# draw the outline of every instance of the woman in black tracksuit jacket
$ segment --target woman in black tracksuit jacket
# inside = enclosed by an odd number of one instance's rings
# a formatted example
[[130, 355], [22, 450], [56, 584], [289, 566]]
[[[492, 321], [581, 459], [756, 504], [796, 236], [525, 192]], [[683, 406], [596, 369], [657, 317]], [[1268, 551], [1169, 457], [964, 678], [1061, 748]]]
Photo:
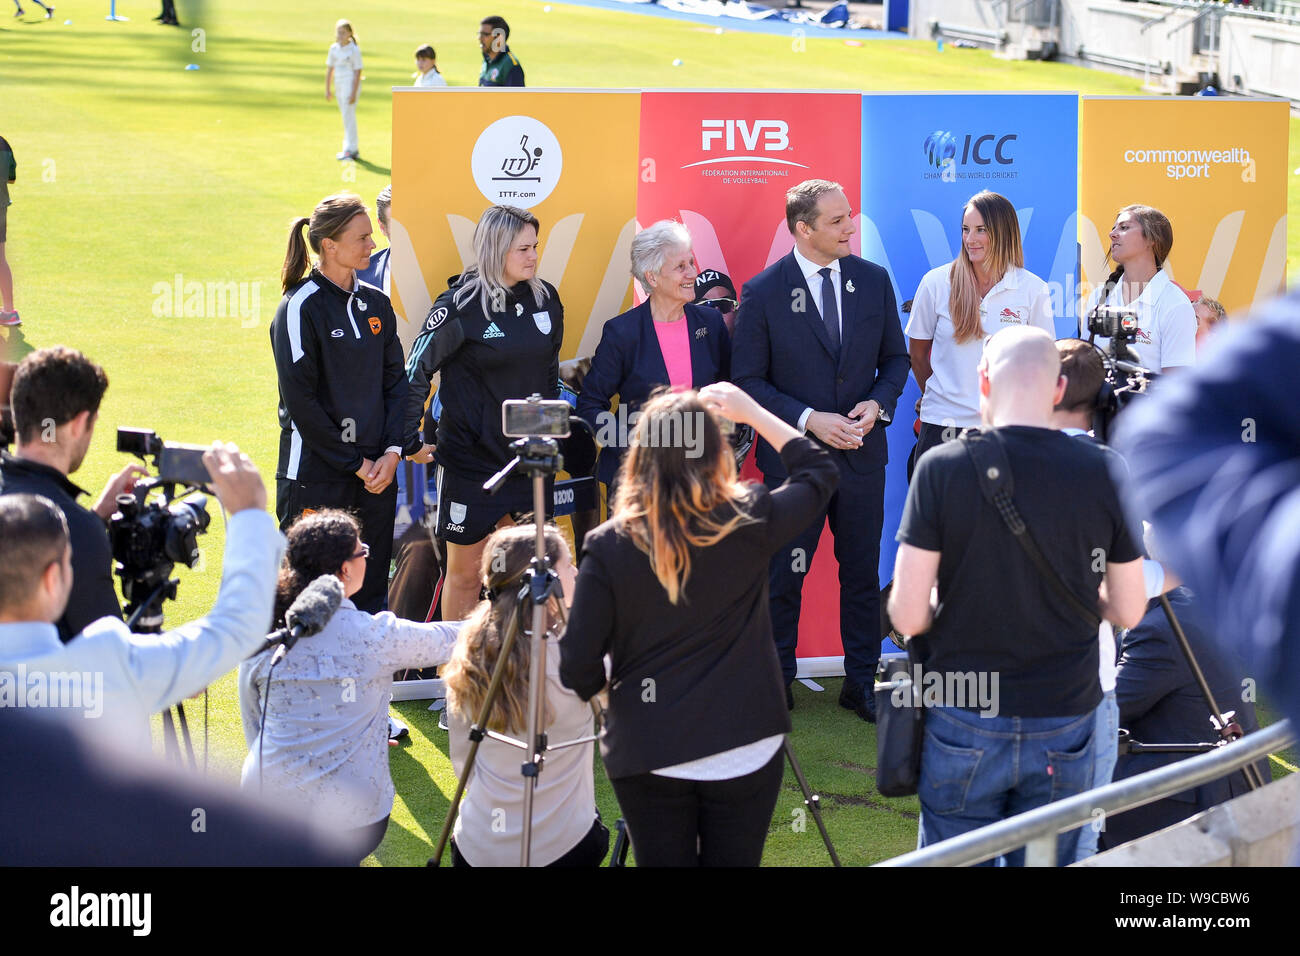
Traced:
[[[353, 599], [359, 609], [375, 614], [385, 608], [396, 504], [395, 472], [401, 456], [407, 384], [396, 321], [389, 299], [376, 287], [357, 281], [354, 271], [366, 267], [375, 244], [371, 239], [371, 223], [361, 198], [345, 193], [324, 198], [309, 218], [299, 218], [291, 229], [283, 274], [284, 295], [270, 328], [278, 381], [281, 435], [277, 473], [276, 513], [283, 530], [302, 512], [334, 507], [352, 512], [362, 524], [362, 540], [370, 548], [364, 583]], [[302, 226], [309, 226], [307, 240], [320, 259], [307, 276], [308, 259]]]
[[[481, 556], [488, 534], [517, 514], [533, 511], [531, 481], [518, 471], [491, 497], [481, 489], [484, 482], [512, 460], [511, 441], [501, 430], [502, 401], [539, 394], [546, 399], [558, 398], [559, 353], [563, 342], [563, 308], [554, 287], [535, 277], [539, 223], [531, 213], [513, 206], [493, 206], [481, 217], [474, 234], [475, 263], [436, 300], [410, 352], [406, 368], [410, 386], [407, 402], [405, 453], [419, 461], [437, 461], [435, 535], [447, 543], [446, 574], [442, 596], [442, 620], [463, 620], [477, 603], [481, 584]], [[433, 374], [440, 371], [442, 412], [434, 434], [421, 441], [419, 430]], [[551, 499], [549, 482], [546, 498], [549, 512]]]

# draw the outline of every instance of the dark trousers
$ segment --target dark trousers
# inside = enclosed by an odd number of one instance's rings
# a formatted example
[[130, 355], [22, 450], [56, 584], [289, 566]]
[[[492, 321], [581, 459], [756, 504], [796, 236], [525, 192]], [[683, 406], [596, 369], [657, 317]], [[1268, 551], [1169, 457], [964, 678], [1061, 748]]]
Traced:
[[385, 491], [377, 495], [367, 492], [362, 482], [353, 475], [345, 481], [316, 482], [281, 479], [277, 481], [276, 515], [283, 531], [305, 510], [340, 509], [352, 513], [362, 525], [361, 540], [370, 547], [370, 552], [362, 588], [351, 598], [358, 609], [371, 613], [378, 613], [386, 608], [397, 496], [397, 482], [391, 483]]
[[637, 867], [759, 866], [763, 848], [778, 797], [783, 773], [783, 750], [779, 750], [765, 766], [752, 773], [727, 780], [697, 781], [658, 776], [648, 773], [610, 780], [627, 824]]
[[[872, 687], [882, 639], [880, 619], [878, 566], [883, 515], [884, 469], [863, 474], [842, 468], [840, 484], [825, 510], [798, 536], [775, 553], [770, 563], [770, 611], [774, 639], [786, 684], [794, 680], [797, 668], [796, 651], [803, 585], [827, 517], [834, 537], [834, 554], [839, 564], [840, 621], [847, 694], [861, 693]], [[769, 489], [777, 487], [782, 481], [764, 476]]]
[[[579, 868], [598, 867], [609, 851], [610, 833], [598, 813], [592, 827], [576, 845], [562, 856], [547, 866], [558, 868]], [[473, 868], [458, 851], [454, 838], [450, 841], [453, 867]]]
[[974, 429], [933, 424], [922, 421], [920, 425], [920, 432], [908, 462], [908, 476], [909, 484], [916, 465], [923, 454], [931, 448], [948, 441], [958, 439], [967, 432]]

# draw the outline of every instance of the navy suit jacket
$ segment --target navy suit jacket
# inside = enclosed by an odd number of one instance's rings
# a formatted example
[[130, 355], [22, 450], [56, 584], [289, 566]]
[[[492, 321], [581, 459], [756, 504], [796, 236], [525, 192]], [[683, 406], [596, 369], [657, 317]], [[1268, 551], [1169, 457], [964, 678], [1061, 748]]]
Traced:
[[[796, 428], [804, 409], [847, 414], [857, 403], [873, 398], [891, 418], [911, 367], [890, 279], [884, 268], [853, 255], [841, 258], [841, 347], [837, 361], [818, 306], [792, 253], [768, 267], [744, 285], [736, 323], [732, 368], [734, 381], [765, 408]], [[828, 449], [844, 474], [846, 469], [862, 474], [883, 469], [889, 459], [883, 420], [869, 432], [860, 448], [849, 450]], [[785, 473], [776, 450], [760, 439], [755, 461], [766, 476], [780, 479]]]
[[[1168, 743], [1213, 742], [1219, 738], [1209, 722], [1209, 709], [1161, 607], [1154, 603], [1140, 624], [1122, 637], [1116, 692], [1120, 713], [1120, 726], [1129, 730], [1132, 738], [1143, 743]], [[1243, 700], [1245, 668], [1215, 644], [1197, 601], [1181, 588], [1167, 595], [1219, 706], [1233, 711], [1245, 734], [1260, 730], [1253, 700]], [[1243, 776], [1239, 772], [1125, 813], [1108, 822], [1107, 846], [1114, 846], [1156, 830], [1246, 792]], [[1112, 779], [1121, 780], [1193, 756], [1188, 753], [1141, 753], [1120, 755]], [[1266, 759], [1255, 764], [1265, 782], [1271, 778]]]
[[[619, 394], [620, 405], [628, 405], [628, 416], [640, 409], [655, 388], [668, 384], [668, 374], [648, 301], [607, 321], [577, 401], [577, 413], [600, 434], [599, 415], [610, 412], [612, 396]], [[714, 308], [688, 304], [684, 309], [689, 334], [693, 389], [730, 378], [731, 341], [720, 312]], [[602, 449], [597, 470], [598, 479], [607, 484], [614, 478], [626, 447], [612, 444]]]

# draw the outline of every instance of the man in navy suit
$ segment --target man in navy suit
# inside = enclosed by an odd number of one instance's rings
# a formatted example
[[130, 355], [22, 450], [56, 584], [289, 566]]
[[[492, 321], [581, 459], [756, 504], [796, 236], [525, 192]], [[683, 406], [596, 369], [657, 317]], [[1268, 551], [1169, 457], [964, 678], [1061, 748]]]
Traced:
[[[768, 410], [829, 448], [840, 469], [840, 482], [826, 512], [773, 558], [770, 570], [770, 603], [773, 632], [787, 686], [787, 705], [794, 707], [790, 686], [796, 675], [796, 649], [802, 585], [820, 536], [825, 517], [829, 517], [839, 569], [841, 630], [846, 676], [839, 703], [874, 723], [873, 683], [881, 641], [878, 570], [887, 447], [885, 432], [911, 367], [889, 275], [882, 267], [850, 254], [850, 240], [855, 231], [849, 203], [839, 183], [810, 179], [789, 190], [786, 201], [787, 224], [796, 241], [794, 251], [757, 275], [743, 287], [732, 352], [733, 380]], [[786, 478], [777, 452], [760, 441], [755, 460], [770, 488]]]

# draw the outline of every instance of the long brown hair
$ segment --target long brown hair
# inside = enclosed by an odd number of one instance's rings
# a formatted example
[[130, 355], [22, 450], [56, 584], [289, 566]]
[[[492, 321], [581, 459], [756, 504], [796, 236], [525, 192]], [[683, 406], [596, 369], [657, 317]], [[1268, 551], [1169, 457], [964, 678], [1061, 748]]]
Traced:
[[[481, 579], [491, 598], [481, 601], [462, 626], [453, 654], [441, 672], [445, 683], [448, 708], [467, 720], [475, 720], [484, 700], [507, 633], [521, 610], [519, 591], [535, 551], [536, 525], [529, 523], [499, 529], [488, 538], [482, 554]], [[531, 618], [518, 621], [519, 631], [506, 664], [501, 687], [485, 726], [498, 732], [521, 731], [526, 727], [530, 645], [527, 632], [531, 627]], [[564, 559], [572, 560], [566, 541], [556, 527], [545, 526], [546, 553], [553, 570]], [[548, 708], [543, 718], [548, 725], [553, 716]]]
[[[1024, 258], [1017, 214], [1012, 203], [1000, 194], [985, 190], [971, 197], [963, 208], [963, 218], [973, 208], [982, 218], [989, 240], [989, 248], [986, 254], [991, 264], [994, 281], [999, 281], [1010, 267], [1023, 268]], [[954, 330], [954, 343], [961, 344], [983, 336], [980, 314], [981, 295], [978, 290], [976, 270], [967, 253], [964, 238], [959, 253], [950, 267], [950, 293], [949, 308]]]
[[301, 515], [288, 529], [286, 554], [277, 580], [274, 620], [275, 626], [282, 626], [285, 613], [302, 591], [313, 581], [322, 575], [337, 574], [354, 553], [360, 533], [360, 524], [350, 513], [334, 509], [325, 509]]
[[[1173, 243], [1173, 232], [1171, 222], [1165, 214], [1156, 208], [1140, 204], [1131, 204], [1122, 208], [1116, 215], [1116, 221], [1123, 213], [1130, 213], [1140, 226], [1143, 237], [1152, 243], [1152, 250], [1157, 270], [1161, 269], [1171, 251]], [[1104, 304], [1125, 271], [1123, 265], [1117, 264], [1115, 270], [1109, 275], [1100, 301]], [[1111, 250], [1107, 250], [1107, 260], [1111, 262]]]
[[285, 292], [300, 281], [309, 268], [310, 264], [302, 234], [302, 226], [308, 226], [308, 241], [313, 252], [319, 256], [322, 242], [325, 238], [336, 239], [357, 214], [367, 214], [367, 208], [363, 200], [355, 194], [345, 192], [328, 196], [317, 205], [310, 218], [302, 217], [295, 220], [291, 226], [286, 254], [282, 271], [282, 285]]
[[[620, 468], [613, 517], [648, 558], [652, 569], [673, 604], [678, 603], [691, 572], [691, 548], [710, 547], [753, 519], [743, 507], [749, 491], [738, 479], [733, 452], [714, 419], [693, 389], [675, 393], [660, 389], [642, 408], [632, 441]], [[687, 446], [692, 425], [701, 441], [697, 448]]]

